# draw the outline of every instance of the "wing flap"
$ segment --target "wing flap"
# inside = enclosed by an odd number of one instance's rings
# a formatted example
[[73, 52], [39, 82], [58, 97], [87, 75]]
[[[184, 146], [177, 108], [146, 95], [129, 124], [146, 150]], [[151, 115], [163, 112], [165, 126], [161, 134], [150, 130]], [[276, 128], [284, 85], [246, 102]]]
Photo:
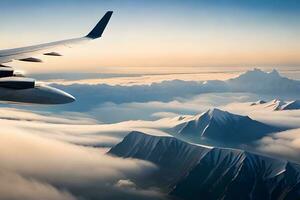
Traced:
[[48, 52], [50, 53], [45, 53], [42, 55], [51, 56], [58, 57], [63, 56], [59, 53], [55, 52]]
[[31, 57], [27, 58], [19, 59], [19, 61], [28, 62], [41, 63], [42, 61], [42, 60], [37, 58]]

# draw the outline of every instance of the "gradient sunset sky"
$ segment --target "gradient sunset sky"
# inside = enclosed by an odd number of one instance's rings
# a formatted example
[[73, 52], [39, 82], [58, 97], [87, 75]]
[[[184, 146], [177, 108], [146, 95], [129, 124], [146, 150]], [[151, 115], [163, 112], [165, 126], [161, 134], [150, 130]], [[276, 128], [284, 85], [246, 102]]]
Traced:
[[80, 46], [71, 49], [65, 48], [60, 51], [65, 56], [61, 58], [48, 58], [37, 56], [46, 62], [42, 64], [32, 64], [16, 62], [12, 65], [30, 72], [54, 72], [59, 71], [135, 73], [157, 73], [161, 71], [180, 72], [191, 72], [195, 69], [245, 67], [295, 67], [300, 66], [300, 1], [296, 0], [205, 0], [188, 0], [184, 1], [170, 0], [137, 1], [133, 0], [63, 0], [42, 1], [34, 0], [1, 0], [1, 17], [0, 48], [5, 49], [82, 36], [88, 33], [107, 10], [113, 10], [114, 14], [108, 27], [104, 34], [102, 39]]

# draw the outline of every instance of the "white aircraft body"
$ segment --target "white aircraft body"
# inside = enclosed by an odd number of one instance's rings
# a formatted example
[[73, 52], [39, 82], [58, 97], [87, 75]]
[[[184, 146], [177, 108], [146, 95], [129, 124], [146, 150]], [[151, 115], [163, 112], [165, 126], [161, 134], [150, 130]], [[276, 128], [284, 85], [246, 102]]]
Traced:
[[64, 45], [68, 45], [80, 42], [88, 41], [96, 39], [101, 37], [112, 15], [113, 11], [108, 11], [89, 34], [83, 37], [66, 40], [31, 46], [19, 48], [12, 49], [0, 50], [0, 101], [19, 103], [42, 104], [64, 104], [73, 102], [76, 99], [71, 95], [58, 89], [48, 86], [41, 85], [36, 83], [34, 79], [25, 77], [21, 74], [16, 73], [13, 68], [5, 65], [4, 64], [15, 60], [27, 62], [43, 62], [39, 59], [30, 56], [37, 54], [42, 54], [48, 56], [61, 56], [59, 53], [51, 51], [55, 48]]

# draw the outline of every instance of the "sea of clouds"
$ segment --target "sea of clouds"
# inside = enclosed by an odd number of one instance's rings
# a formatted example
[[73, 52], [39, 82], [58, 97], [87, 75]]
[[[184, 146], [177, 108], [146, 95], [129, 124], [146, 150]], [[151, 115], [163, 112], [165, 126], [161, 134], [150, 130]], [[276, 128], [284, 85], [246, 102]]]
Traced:
[[84, 84], [60, 85], [55, 86], [73, 94], [77, 97], [77, 103], [61, 106], [24, 106], [3, 104], [0, 109], [0, 124], [1, 128], [0, 141], [0, 199], [26, 200], [35, 199], [165, 199], [164, 195], [158, 188], [143, 188], [135, 184], [135, 179], [141, 179], [145, 175], [153, 170], [157, 170], [156, 166], [150, 163], [138, 160], [123, 159], [109, 156], [105, 154], [107, 149], [120, 142], [125, 135], [134, 130], [157, 135], [165, 135], [164, 130], [176, 126], [180, 115], [195, 115], [215, 107], [234, 113], [249, 116], [254, 119], [270, 124], [291, 129], [284, 132], [272, 134], [256, 142], [253, 146], [256, 151], [299, 162], [300, 144], [299, 140], [300, 132], [300, 111], [274, 111], [266, 108], [249, 106], [253, 102], [262, 99], [267, 101], [277, 98], [288, 100], [299, 99], [300, 82], [282, 77], [275, 71], [268, 73], [257, 70], [253, 70], [236, 78], [225, 81], [185, 81], [181, 80], [167, 81], [145, 85], [135, 85], [127, 86], [99, 84], [94, 85]]
[[[0, 199], [55, 199], [121, 199], [148, 199], [153, 198], [162, 199], [163, 195], [158, 190], [151, 188], [140, 188], [134, 184], [134, 179], [143, 176], [152, 171], [157, 169], [155, 165], [143, 161], [117, 158], [106, 155], [106, 149], [102, 148], [95, 148], [88, 142], [97, 141], [112, 141], [108, 138], [93, 135], [94, 129], [85, 130], [89, 125], [84, 125], [64, 124], [66, 119], [62, 119], [42, 116], [43, 120], [36, 119], [37, 115], [28, 113], [25, 118], [23, 115], [25, 111], [19, 111], [14, 110], [15, 114], [14, 119], [1, 119], [0, 122], [1, 127], [0, 142], [1, 149], [0, 154]], [[84, 136], [89, 133], [91, 136]], [[17, 121], [18, 116], [21, 118]], [[56, 120], [57, 124], [52, 121]], [[46, 123], [48, 119], [50, 123]], [[77, 129], [81, 126], [80, 130]]]

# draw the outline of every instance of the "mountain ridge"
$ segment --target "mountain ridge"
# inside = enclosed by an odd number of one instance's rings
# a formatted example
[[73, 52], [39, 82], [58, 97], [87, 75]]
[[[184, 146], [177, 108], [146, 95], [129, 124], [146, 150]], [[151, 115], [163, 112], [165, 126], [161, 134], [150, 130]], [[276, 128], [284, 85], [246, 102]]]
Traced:
[[142, 159], [153, 163], [158, 166], [158, 170], [144, 179], [149, 181], [151, 186], [163, 188], [173, 196], [188, 200], [195, 200], [200, 198], [207, 199], [224, 199], [228, 200], [243, 199], [273, 199], [271, 200], [287, 199], [296, 200], [300, 194], [300, 165], [288, 161], [237, 149], [212, 147], [188, 143], [173, 137], [159, 136], [148, 135], [144, 133], [134, 131], [127, 135], [124, 140], [111, 149], [108, 153], [115, 156], [126, 158]]
[[271, 133], [281, 131], [281, 129], [273, 126], [268, 125], [258, 121], [252, 119], [248, 116], [244, 116], [235, 114], [229, 112], [214, 108], [209, 110], [181, 123], [172, 128], [170, 131], [173, 135], [183, 138], [187, 139], [192, 142], [198, 143], [205, 142], [215, 142], [220, 145], [223, 143], [235, 145], [235, 144], [248, 143], [259, 139]]
[[285, 101], [280, 99], [275, 99], [268, 102], [261, 100], [250, 104], [250, 106], [263, 106], [263, 108], [272, 108], [272, 110], [276, 111], [293, 110], [299, 110], [300, 108], [300, 100]]
[[[177, 80], [163, 81], [158, 83], [154, 83], [150, 85], [137, 85], [127, 86], [100, 84], [90, 85], [77, 83], [77, 84], [68, 85], [60, 84], [51, 84], [51, 86], [61, 89], [69, 93], [76, 93], [78, 101], [71, 105], [64, 105], [63, 107], [59, 107], [58, 111], [65, 110], [80, 111], [78, 112], [88, 111], [94, 108], [95, 106], [105, 102], [110, 102], [119, 104], [123, 103], [134, 102], [163, 101], [171, 101], [176, 97], [189, 97], [193, 95], [197, 95], [207, 93], [222, 93], [226, 92], [243, 93], [253, 93], [265, 95], [287, 95], [295, 99], [300, 90], [300, 81], [283, 77], [277, 72], [270, 73], [257, 69], [254, 70], [250, 70], [235, 78], [224, 81], [219, 80], [207, 81], [182, 81]], [[54, 110], [58, 108], [50, 108]]]

